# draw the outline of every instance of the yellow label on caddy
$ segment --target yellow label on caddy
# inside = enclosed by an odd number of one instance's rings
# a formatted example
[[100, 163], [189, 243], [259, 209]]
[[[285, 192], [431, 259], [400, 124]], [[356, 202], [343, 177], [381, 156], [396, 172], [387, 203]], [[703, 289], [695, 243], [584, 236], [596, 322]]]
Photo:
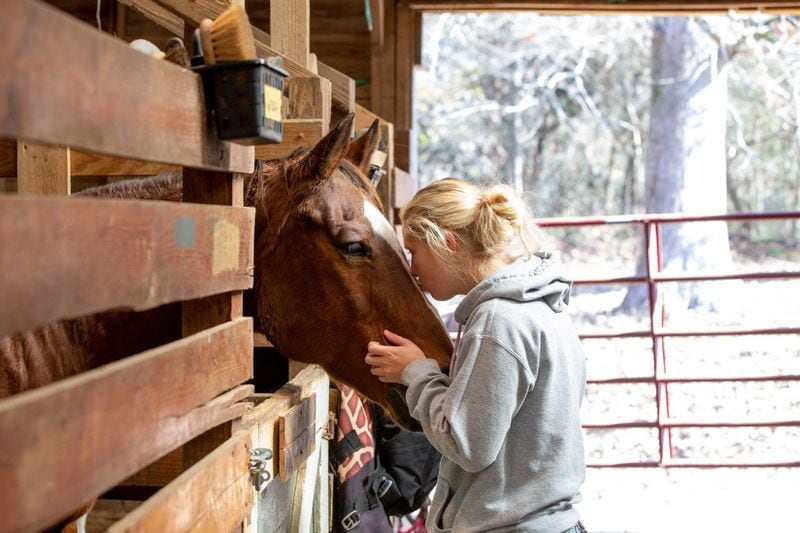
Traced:
[[282, 92], [276, 88], [265, 84], [264, 89], [264, 116], [268, 119], [279, 122], [282, 120]]

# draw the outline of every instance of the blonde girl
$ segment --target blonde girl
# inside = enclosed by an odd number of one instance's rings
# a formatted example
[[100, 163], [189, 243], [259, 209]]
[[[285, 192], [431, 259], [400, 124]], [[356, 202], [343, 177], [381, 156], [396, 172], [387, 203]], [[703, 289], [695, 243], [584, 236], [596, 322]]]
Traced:
[[523, 202], [510, 188], [498, 185], [484, 191], [462, 180], [449, 177], [426, 186], [402, 210], [404, 244], [411, 256], [411, 271], [423, 289], [439, 301], [465, 294], [454, 313], [459, 329], [453, 361], [448, 376], [410, 340], [385, 329], [385, 342], [369, 342], [365, 360], [380, 381], [405, 384], [410, 412], [420, 422], [429, 441], [444, 455], [427, 526], [429, 532], [531, 532], [552, 533], [584, 531], [575, 508], [586, 471], [579, 413], [585, 387], [585, 367], [581, 344], [564, 310], [568, 302], [571, 283], [552, 256], [539, 251], [544, 240], [527, 213]]

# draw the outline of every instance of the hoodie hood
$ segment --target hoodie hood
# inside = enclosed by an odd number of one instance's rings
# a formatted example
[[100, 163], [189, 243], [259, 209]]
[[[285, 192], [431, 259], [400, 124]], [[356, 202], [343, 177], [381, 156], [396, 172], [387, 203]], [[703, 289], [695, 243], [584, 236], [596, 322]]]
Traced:
[[502, 298], [520, 302], [542, 300], [555, 312], [562, 312], [568, 303], [572, 280], [563, 273], [559, 261], [550, 254], [538, 254], [527, 260], [519, 260], [504, 267], [482, 281], [467, 294], [455, 310], [454, 317], [459, 324], [464, 324], [473, 310], [484, 301], [496, 298]]

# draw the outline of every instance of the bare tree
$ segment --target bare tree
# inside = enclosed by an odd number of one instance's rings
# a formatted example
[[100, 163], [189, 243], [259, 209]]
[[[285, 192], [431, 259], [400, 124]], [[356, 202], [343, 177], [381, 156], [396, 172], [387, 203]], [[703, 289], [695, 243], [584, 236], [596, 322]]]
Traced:
[[[711, 33], [696, 18], [674, 17], [657, 17], [653, 22], [652, 55], [651, 62], [653, 80], [646, 162], [645, 205], [647, 213], [677, 213], [722, 214], [726, 212], [726, 168], [725, 145], [727, 98], [726, 66], [728, 62], [728, 48], [717, 41]], [[669, 224], [661, 226], [661, 250], [662, 270], [668, 272], [692, 272], [714, 270], [730, 270], [732, 263], [729, 247], [727, 225], [723, 222], [704, 223]], [[676, 292], [689, 307], [713, 306], [714, 296], [704, 289], [709, 284], [681, 283]], [[639, 285], [630, 288], [623, 304], [623, 308], [639, 307], [647, 296], [646, 287]], [[638, 270], [644, 273], [645, 259], [641, 256]]]

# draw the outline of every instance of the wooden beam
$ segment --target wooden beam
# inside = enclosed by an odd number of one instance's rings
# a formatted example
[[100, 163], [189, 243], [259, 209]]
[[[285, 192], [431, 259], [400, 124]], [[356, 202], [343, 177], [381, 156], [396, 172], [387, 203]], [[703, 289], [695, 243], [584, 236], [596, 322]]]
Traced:
[[354, 112], [356, 103], [356, 91], [355, 80], [344, 74], [321, 62], [318, 62], [318, 69], [319, 75], [331, 81], [333, 107], [340, 113], [345, 114]]
[[179, 170], [179, 166], [120, 158], [72, 150], [70, 167], [72, 176], [151, 176]]
[[[139, 13], [149, 20], [173, 34], [179, 36], [183, 37], [184, 33], [184, 22], [182, 19], [152, 0], [117, 0], [117, 2]], [[186, 42], [187, 48], [191, 54], [191, 42]]]
[[[72, 177], [85, 176], [151, 176], [179, 170], [178, 166], [122, 158], [73, 150], [69, 150], [69, 173]], [[0, 143], [0, 177], [18, 177], [17, 158], [17, 141], [4, 139]], [[31, 145], [34, 143], [25, 143]]]
[[[227, 420], [242, 416], [241, 392], [224, 395], [206, 404], [208, 400], [252, 377], [251, 318], [242, 318], [226, 324], [44, 387], [16, 395], [0, 402], [0, 434], [15, 437], [0, 439], [0, 511], [3, 517], [3, 527], [11, 531], [41, 530], [196, 435]], [[202, 379], [187, 379], [187, 376], [202, 376]]]
[[371, 34], [370, 96], [370, 103], [369, 108], [374, 112], [388, 121], [395, 123], [395, 104], [396, 48], [396, 9], [395, 2], [390, 2], [384, 10], [384, 35], [383, 42], [379, 44], [375, 32]]
[[29, 0], [21, 0], [5, 5], [0, 22], [0, 69], [4, 74], [0, 79], [0, 136], [81, 149], [91, 152], [193, 167], [251, 173], [253, 166], [253, 148], [218, 141], [211, 123], [207, 123], [200, 76], [172, 64], [152, 58], [133, 50], [129, 46], [46, 4]]
[[[9, 253], [0, 254], [0, 295], [0, 336], [29, 329], [58, 319], [75, 317], [111, 309], [147, 309], [172, 301], [185, 300], [232, 290], [242, 290], [252, 287], [254, 209], [147, 201], [110, 200], [76, 197], [69, 198], [0, 196], [0, 243]], [[113, 272], [114, 283], [108, 283], [109, 272]]]
[[308, 68], [308, 58], [310, 51], [310, 0], [271, 0], [269, 5], [270, 15], [270, 24], [271, 46], [285, 57], [289, 58], [303, 67]]
[[409, 130], [412, 126], [413, 98], [413, 75], [414, 51], [417, 45], [414, 41], [415, 35], [413, 25], [414, 19], [411, 11], [408, 7], [407, 2], [400, 1], [395, 4], [395, 37], [396, 41], [395, 68], [395, 105], [392, 122], [397, 130]]
[[70, 150], [66, 148], [25, 142], [18, 142], [17, 147], [17, 193], [26, 193], [69, 196], [71, 187], [70, 158]]

